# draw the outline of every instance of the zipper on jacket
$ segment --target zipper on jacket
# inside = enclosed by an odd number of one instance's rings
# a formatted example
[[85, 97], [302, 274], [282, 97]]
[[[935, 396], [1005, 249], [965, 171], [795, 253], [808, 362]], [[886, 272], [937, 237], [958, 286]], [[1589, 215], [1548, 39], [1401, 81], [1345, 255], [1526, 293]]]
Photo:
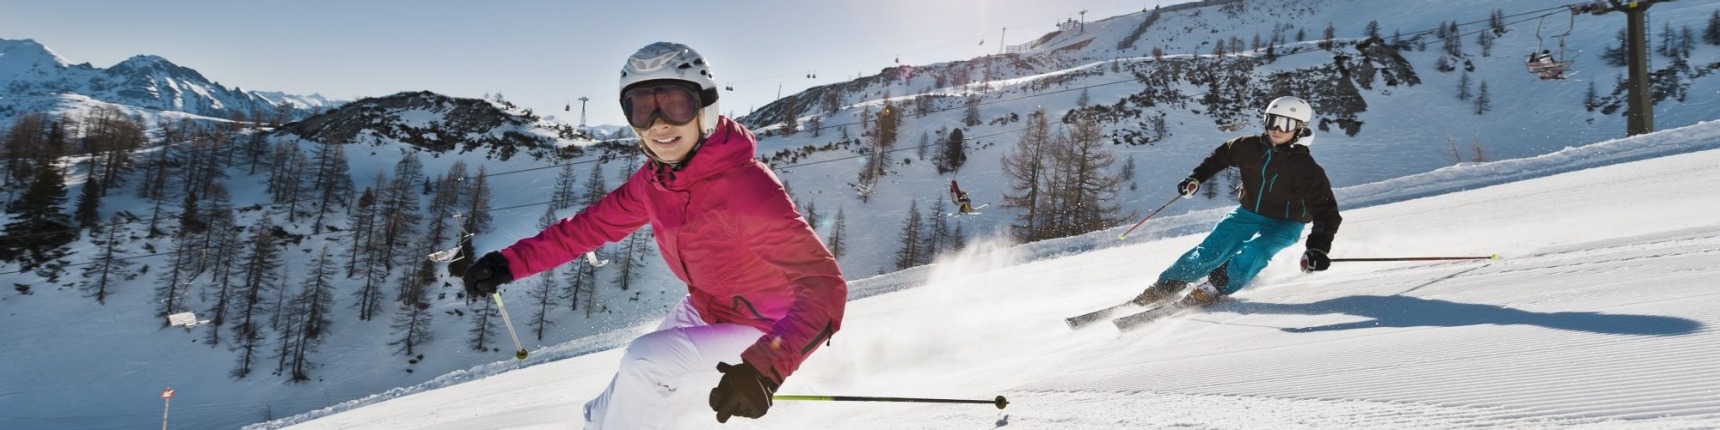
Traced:
[[732, 309], [738, 311], [743, 304], [757, 319], [764, 320], [768, 319], [760, 314], [752, 304], [742, 296], [737, 295], [732, 298]]
[[1261, 172], [1262, 180], [1261, 189], [1257, 191], [1256, 200], [1254, 211], [1258, 213], [1261, 209], [1260, 207], [1263, 196], [1266, 192], [1265, 187], [1267, 186], [1265, 174], [1273, 156], [1274, 150], [1268, 149], [1266, 152], [1266, 160], [1262, 163]]
[[808, 354], [816, 345], [822, 341], [824, 341], [833, 334], [833, 329], [832, 324], [827, 322], [827, 323], [823, 330], [799, 351], [803, 355]]

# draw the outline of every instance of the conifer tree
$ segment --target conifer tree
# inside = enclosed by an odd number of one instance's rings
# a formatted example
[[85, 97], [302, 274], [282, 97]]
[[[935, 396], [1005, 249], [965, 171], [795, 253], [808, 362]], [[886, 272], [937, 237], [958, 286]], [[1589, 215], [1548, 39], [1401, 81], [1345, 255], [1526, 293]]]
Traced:
[[1471, 79], [1468, 72], [1464, 71], [1460, 76], [1458, 87], [1457, 98], [1461, 101], [1468, 101], [1472, 96], [1470, 86], [1471, 88]]
[[532, 299], [535, 307], [526, 324], [533, 328], [537, 340], [543, 340], [547, 326], [556, 324], [550, 318], [550, 311], [560, 304], [557, 299], [555, 277], [552, 272], [539, 277], [537, 285], [526, 293], [528, 297]]
[[1486, 80], [1484, 78], [1479, 86], [1478, 94], [1475, 99], [1475, 112], [1478, 116], [1491, 110], [1491, 106], [1490, 97]]
[[578, 311], [582, 303], [586, 305], [586, 316], [591, 317], [598, 297], [597, 292], [596, 268], [589, 264], [580, 263], [571, 265], [563, 276], [564, 282], [561, 297], [568, 299], [569, 309]]
[[555, 189], [552, 194], [550, 209], [551, 214], [557, 210], [573, 207], [578, 201], [577, 184], [578, 180], [573, 163], [563, 164], [557, 176]]
[[311, 233], [321, 233], [327, 212], [333, 211], [334, 206], [347, 206], [355, 189], [345, 151], [346, 145], [341, 143], [331, 143], [314, 146], [315, 172], [312, 178], [311, 190], [315, 191], [317, 215]]
[[1716, 9], [1711, 15], [1708, 21], [1703, 34], [1703, 40], [1707, 43], [1713, 45], [1720, 45], [1720, 9]]
[[98, 304], [105, 305], [105, 301], [111, 290], [119, 284], [135, 277], [137, 272], [128, 269], [136, 263], [125, 259], [123, 248], [124, 242], [119, 236], [121, 218], [116, 214], [112, 222], [114, 227], [109, 228], [97, 239], [92, 239], [91, 244], [97, 247], [97, 253], [82, 271], [84, 279], [81, 287], [89, 297], [95, 298]]
[[[72, 217], [63, 210], [67, 192], [63, 177], [58, 168], [50, 164], [45, 164], [36, 169], [29, 186], [19, 198], [8, 205], [7, 212], [12, 215], [12, 220], [4, 227], [4, 237], [0, 239], [0, 259], [19, 262], [27, 269], [63, 257], [68, 251], [62, 248], [77, 238], [78, 231]], [[51, 279], [58, 276], [57, 270], [51, 267], [45, 267]]]
[[651, 227], [647, 225], [635, 231], [622, 241], [619, 257], [616, 262], [617, 268], [615, 283], [621, 290], [628, 290], [634, 282], [637, 282], [649, 264], [650, 257], [656, 255], [652, 248], [654, 241]]
[[[165, 316], [185, 310], [187, 291], [197, 276], [197, 268], [201, 267], [198, 260], [201, 254], [207, 250], [201, 249], [199, 238], [188, 236], [178, 236], [173, 238], [169, 249], [167, 266], [158, 276], [155, 297], [158, 306], [154, 315], [165, 318], [161, 322], [166, 323]], [[119, 230], [115, 227], [108, 230]]]
[[391, 327], [394, 339], [388, 343], [389, 346], [397, 346], [396, 353], [410, 357], [414, 355], [418, 347], [433, 341], [434, 337], [430, 327], [434, 316], [429, 311], [429, 302], [418, 302], [414, 303], [399, 303]]
[[290, 345], [287, 362], [291, 382], [309, 381], [309, 370], [315, 366], [309, 358], [311, 353], [317, 351], [329, 332], [332, 320], [329, 316], [335, 303], [333, 296], [336, 264], [325, 245], [317, 258], [307, 269], [306, 278], [301, 284], [301, 290], [292, 300], [290, 308], [295, 316], [289, 329], [282, 331], [291, 334]]
[[915, 200], [911, 202], [906, 218], [899, 236], [899, 240], [902, 244], [896, 255], [895, 268], [901, 270], [916, 266], [922, 259], [924, 241], [922, 237], [924, 228], [922, 218]]
[[[468, 345], [475, 351], [489, 351], [491, 339], [497, 334], [495, 319], [497, 313], [493, 300], [480, 300], [470, 308], [471, 326], [467, 331], [470, 336]], [[552, 277], [545, 276], [544, 279], [551, 279]]]
[[81, 188], [79, 196], [75, 204], [74, 219], [80, 228], [89, 229], [94, 233], [99, 229], [100, 216], [99, 211], [103, 186], [99, 179], [91, 178], [85, 182]]
[[1055, 193], [1059, 202], [1056, 208], [1063, 219], [1056, 223], [1064, 228], [1054, 233], [1059, 237], [1076, 235], [1105, 228], [1121, 222], [1121, 206], [1114, 202], [1122, 182], [1119, 174], [1110, 173], [1115, 162], [1115, 155], [1106, 144], [1102, 127], [1091, 115], [1079, 115], [1070, 130], [1066, 143], [1055, 152], [1054, 161], [1065, 180], [1058, 184]]
[[930, 216], [927, 232], [924, 236], [925, 242], [921, 249], [923, 250], [920, 264], [930, 264], [940, 252], [948, 250], [949, 242], [950, 228], [946, 214], [952, 212], [946, 203], [947, 199], [940, 195], [935, 201]]
[[231, 349], [239, 353], [229, 376], [242, 379], [249, 375], [262, 347], [265, 337], [263, 321], [273, 318], [266, 313], [271, 306], [270, 298], [279, 287], [281, 258], [272, 233], [274, 227], [265, 221], [255, 231], [246, 249], [242, 264], [243, 271], [228, 313], [234, 323], [231, 327], [233, 338]]
[[799, 116], [800, 110], [797, 101], [797, 97], [791, 96], [782, 99], [783, 103], [783, 121], [780, 129], [786, 135], [792, 135], [798, 133], [800, 128]]
[[827, 247], [835, 258], [839, 259], [843, 256], [846, 249], [845, 236], [845, 208], [840, 206], [829, 235], [826, 240]]
[[965, 163], [967, 157], [965, 151], [965, 137], [962, 129], [958, 128], [951, 131], [943, 143], [940, 151], [935, 157], [934, 161], [940, 174], [958, 171]]
[[210, 229], [205, 239], [205, 247], [211, 260], [207, 267], [207, 282], [204, 295], [210, 306], [204, 316], [209, 318], [211, 328], [206, 331], [205, 343], [211, 345], [219, 344], [220, 335], [231, 301], [235, 296], [237, 275], [242, 257], [240, 252], [246, 245], [224, 188], [215, 188], [211, 194]]
[[598, 163], [593, 165], [591, 174], [588, 176], [583, 193], [574, 203], [581, 207], [588, 207], [600, 200], [609, 192], [604, 176], [602, 175], [601, 160]]
[[1015, 222], [1011, 224], [1012, 232], [1019, 241], [1027, 242], [1047, 238], [1043, 221], [1043, 182], [1048, 177], [1047, 154], [1052, 142], [1050, 126], [1043, 107], [1029, 116], [1028, 129], [1023, 132], [1012, 152], [1005, 155], [1002, 160], [1002, 169], [1011, 191], [1003, 196], [1000, 206], [1019, 210]]

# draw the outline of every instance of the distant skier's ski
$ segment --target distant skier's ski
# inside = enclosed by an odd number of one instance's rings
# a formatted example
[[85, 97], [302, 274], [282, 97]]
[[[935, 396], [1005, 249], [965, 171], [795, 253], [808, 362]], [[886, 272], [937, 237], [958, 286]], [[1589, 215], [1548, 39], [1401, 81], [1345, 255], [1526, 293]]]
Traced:
[[1128, 311], [1134, 311], [1146, 307], [1131, 299], [1122, 303], [1093, 311], [1088, 313], [1066, 318], [1066, 323], [1073, 329], [1078, 329], [1083, 327], [1090, 323], [1101, 321], [1117, 314]]
[[959, 211], [945, 214], [946, 217], [968, 216], [971, 215], [981, 215], [977, 211], [984, 208], [989, 206], [989, 202], [988, 204], [983, 204], [979, 206], [971, 208], [970, 212], [961, 212]]
[[1159, 319], [1173, 315], [1192, 308], [1199, 308], [1199, 306], [1191, 306], [1179, 300], [1132, 314], [1113, 319], [1113, 324], [1120, 330], [1126, 331], [1146, 324]]

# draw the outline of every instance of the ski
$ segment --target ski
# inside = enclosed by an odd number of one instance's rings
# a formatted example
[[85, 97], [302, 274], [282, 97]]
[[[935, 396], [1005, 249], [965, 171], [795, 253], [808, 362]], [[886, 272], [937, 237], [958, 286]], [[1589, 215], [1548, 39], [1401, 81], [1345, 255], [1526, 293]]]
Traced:
[[969, 212], [963, 212], [958, 211], [956, 212], [943, 214], [947, 217], [954, 217], [974, 215], [980, 215], [980, 212], [976, 212], [979, 210], [989, 206], [989, 202], [988, 204], [984, 204], [971, 208], [973, 210]]
[[1066, 323], [1072, 329], [1079, 329], [1093, 322], [1104, 320], [1122, 311], [1138, 309], [1143, 307], [1143, 305], [1136, 303], [1133, 299], [1122, 303], [1075, 316], [1066, 318]]
[[1120, 330], [1128, 330], [1181, 312], [1188, 309], [1200, 307], [1188, 305], [1179, 300], [1132, 314], [1113, 319], [1113, 324]]

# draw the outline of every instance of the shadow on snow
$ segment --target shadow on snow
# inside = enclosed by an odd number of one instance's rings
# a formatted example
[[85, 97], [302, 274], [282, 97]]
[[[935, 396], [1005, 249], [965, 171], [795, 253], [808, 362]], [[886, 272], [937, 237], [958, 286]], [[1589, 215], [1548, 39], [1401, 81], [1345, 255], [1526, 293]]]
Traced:
[[1391, 296], [1363, 295], [1344, 297], [1304, 304], [1283, 304], [1252, 302], [1236, 302], [1231, 305], [1233, 311], [1246, 314], [1318, 315], [1339, 313], [1364, 317], [1369, 320], [1310, 327], [1281, 328], [1284, 332], [1301, 333], [1383, 327], [1417, 327], [1424, 326], [1453, 327], [1475, 325], [1529, 325], [1561, 330], [1580, 331], [1601, 334], [1651, 336], [1677, 336], [1699, 332], [1705, 326], [1701, 322], [1683, 318], [1649, 315], [1611, 314], [1595, 312], [1536, 312], [1491, 305], [1464, 303], [1397, 295]]

